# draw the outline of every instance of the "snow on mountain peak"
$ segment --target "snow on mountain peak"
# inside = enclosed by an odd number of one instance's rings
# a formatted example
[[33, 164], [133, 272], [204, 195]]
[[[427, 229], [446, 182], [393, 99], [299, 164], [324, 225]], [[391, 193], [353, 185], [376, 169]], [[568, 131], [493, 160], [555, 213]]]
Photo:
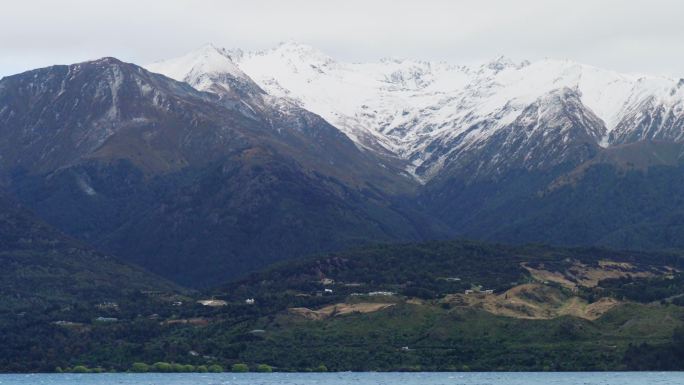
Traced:
[[[211, 46], [206, 46], [183, 57], [168, 61], [162, 66], [147, 66], [201, 89], [203, 83], [175, 71], [181, 67], [198, 77], [203, 73], [222, 72], [251, 79], [269, 94], [286, 99], [323, 117], [356, 142], [359, 147], [392, 155], [410, 161], [409, 171], [424, 179], [444, 165], [445, 152], [461, 150], [466, 146], [479, 146], [499, 130], [509, 126], [533, 103], [556, 103], [558, 98], [579, 98], [581, 107], [591, 111], [589, 123], [598, 125], [593, 132], [603, 135], [596, 141], [605, 146], [625, 140], [637, 129], [637, 136], [673, 135], [672, 128], [651, 127], [643, 115], [672, 126], [678, 124], [677, 117], [684, 116], [684, 81], [657, 77], [642, 77], [627, 75], [566, 60], [514, 61], [502, 55], [480, 65], [461, 66], [440, 62], [387, 58], [375, 62], [351, 63], [338, 61], [306, 44], [288, 41], [272, 49], [257, 52], [227, 51]], [[436, 151], [435, 147], [449, 143], [450, 149]], [[443, 158], [430, 160], [432, 154], [439, 154]], [[431, 162], [429, 167], [421, 167], [423, 162]], [[429, 175], [419, 173], [429, 169]], [[572, 108], [563, 113], [572, 113]]]
[[520, 68], [530, 63], [528, 61], [524, 61], [520, 63], [516, 63], [512, 60], [504, 55], [500, 55], [482, 66], [492, 70], [496, 73], [503, 70], [510, 68]]
[[277, 55], [288, 60], [292, 63], [299, 62], [309, 64], [313, 66], [319, 66], [333, 64], [335, 61], [329, 56], [309, 45], [290, 40], [290, 41], [281, 42], [278, 46], [270, 50], [260, 52], [264, 55]]
[[226, 50], [217, 47], [212, 44], [206, 44], [201, 47], [187, 54], [177, 58], [151, 64], [146, 66], [149, 71], [161, 73], [176, 80], [187, 82], [198, 90], [206, 91], [213, 85], [215, 76], [224, 75], [228, 75], [234, 78], [246, 80], [250, 78], [240, 69], [234, 63]]

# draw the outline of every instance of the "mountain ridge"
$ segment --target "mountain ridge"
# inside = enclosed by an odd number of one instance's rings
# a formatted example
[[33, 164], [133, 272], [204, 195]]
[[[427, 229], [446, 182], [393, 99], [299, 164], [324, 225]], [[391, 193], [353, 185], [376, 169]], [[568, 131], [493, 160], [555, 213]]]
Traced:
[[[280, 259], [363, 244], [460, 236], [514, 242], [543, 241], [568, 245], [592, 241], [622, 248], [642, 247], [642, 235], [662, 226], [657, 218], [633, 204], [644, 196], [663, 213], [680, 213], [680, 201], [663, 196], [667, 180], [679, 181], [678, 164], [670, 160], [667, 146], [653, 146], [644, 167], [626, 173], [610, 154], [618, 147], [651, 140], [678, 143], [680, 91], [670, 80], [635, 78], [615, 74], [604, 80], [605, 71], [568, 62], [515, 63], [502, 57], [477, 67], [388, 59], [379, 63], [351, 64], [338, 62], [310, 48], [291, 43], [255, 54], [206, 46], [170, 63], [151, 66], [162, 75], [110, 58], [32, 71], [0, 80], [0, 176], [10, 191], [47, 221], [66, 232], [190, 286], [209, 273], [215, 283]], [[307, 110], [309, 101], [322, 108], [334, 102], [342, 125], [334, 126], [323, 115]], [[608, 112], [619, 113], [621, 106], [608, 96], [618, 94], [637, 107], [620, 119], [606, 119]], [[272, 63], [283, 63], [272, 75], [285, 75], [272, 83], [250, 75], [242, 69], [270, 71]], [[647, 244], [661, 247], [679, 232], [679, 216], [667, 214], [666, 222], [675, 226], [667, 235]], [[609, 185], [620, 182], [636, 187], [629, 200]], [[637, 142], [605, 144], [629, 130]], [[376, 143], [369, 147], [349, 130], [351, 119], [361, 135]], [[648, 229], [624, 220], [647, 219]], [[324, 98], [301, 93], [302, 89], [324, 93]], [[303, 78], [312, 82], [287, 90]], [[656, 97], [647, 93], [655, 90], [670, 92]], [[597, 189], [604, 195], [575, 193]], [[357, 89], [366, 90], [353, 99], [347, 98]], [[596, 214], [608, 207], [606, 219]], [[569, 177], [578, 183], [557, 183]], [[617, 204], [600, 207], [605, 199]], [[380, 123], [377, 130], [363, 125]]]
[[266, 94], [245, 77], [219, 77], [226, 83], [219, 94], [198, 90], [186, 84], [111, 57], [67, 66], [48, 67], [5, 78], [0, 83], [0, 177], [14, 195], [52, 225], [77, 238], [188, 285], [217, 283], [282, 258], [380, 240], [417, 239], [432, 235], [433, 223], [394, 196], [410, 193], [417, 185], [391, 164], [359, 150], [350, 139], [319, 116]]
[[[476, 152], [492, 133], [504, 128], [522, 114], [525, 108], [545, 94], [564, 88], [574, 89], [585, 106], [605, 122], [606, 129], [602, 138], [592, 138], [591, 145], [607, 146], [645, 139], [680, 140], [684, 131], [681, 81], [664, 77], [628, 75], [567, 61], [544, 60], [533, 63], [526, 61], [517, 64], [502, 56], [478, 66], [458, 66], [440, 62], [386, 59], [373, 63], [351, 63], [339, 62], [310, 46], [288, 41], [273, 49], [253, 52], [215, 49], [270, 94], [286, 98], [322, 116], [344, 132], [360, 147], [409, 162], [404, 169], [422, 182], [428, 181], [450, 165], [443, 158], [447, 148], [442, 144], [448, 142], [450, 150], [459, 147], [468, 152]], [[164, 62], [157, 62], [149, 67], [161, 72], [166, 71]]]

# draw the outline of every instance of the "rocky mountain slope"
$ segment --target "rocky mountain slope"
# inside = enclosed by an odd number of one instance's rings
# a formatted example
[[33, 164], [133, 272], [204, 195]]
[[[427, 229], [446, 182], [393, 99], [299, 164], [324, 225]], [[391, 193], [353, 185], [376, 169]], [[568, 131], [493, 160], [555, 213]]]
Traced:
[[278, 259], [370, 241], [421, 238], [433, 227], [408, 208], [403, 208], [388, 193], [401, 194], [413, 190], [415, 183], [372, 155], [360, 151], [346, 136], [318, 116], [265, 95], [258, 87], [243, 78], [224, 78], [223, 94], [201, 92], [188, 85], [111, 58], [66, 66], [54, 66], [4, 78], [0, 84], [0, 174], [12, 192], [47, 221], [73, 235], [164, 275], [189, 284], [219, 282]]

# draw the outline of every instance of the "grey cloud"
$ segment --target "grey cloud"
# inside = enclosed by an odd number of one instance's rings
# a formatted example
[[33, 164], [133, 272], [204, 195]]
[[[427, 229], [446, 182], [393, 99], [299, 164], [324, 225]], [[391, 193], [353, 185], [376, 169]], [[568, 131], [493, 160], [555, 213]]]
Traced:
[[0, 5], [0, 76], [55, 63], [69, 63], [105, 56], [115, 56], [128, 61], [144, 63], [179, 55], [209, 41], [221, 46], [263, 50], [284, 40], [298, 40], [312, 45], [339, 59], [353, 61], [374, 60], [384, 56], [413, 57], [461, 63], [481, 61], [502, 54], [518, 59], [566, 58], [621, 71], [659, 73], [682, 76], [684, 27], [678, 19], [684, 12], [684, 3], [672, 0], [599, 1], [499, 0], [479, 1], [427, 0], [352, 0], [340, 1], [318, 0], [264, 0], [260, 1], [204, 0], [120, 0], [115, 2], [94, 0], [9, 0]]

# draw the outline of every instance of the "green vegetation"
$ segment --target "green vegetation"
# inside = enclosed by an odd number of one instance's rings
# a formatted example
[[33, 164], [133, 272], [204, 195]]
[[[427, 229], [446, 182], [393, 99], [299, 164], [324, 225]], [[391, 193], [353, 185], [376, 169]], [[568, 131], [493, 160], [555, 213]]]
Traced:
[[[629, 368], [624, 356], [631, 342], [639, 340], [661, 345], [670, 344], [673, 328], [682, 321], [663, 324], [666, 319], [683, 319], [684, 310], [678, 307], [652, 308], [640, 305], [628, 312], [619, 309], [607, 314], [605, 320], [594, 322], [568, 317], [549, 320], [527, 320], [495, 316], [489, 313], [469, 308], [457, 308], [445, 310], [440, 307], [400, 304], [387, 311], [336, 318], [325, 321], [303, 321], [292, 317], [282, 316], [276, 318], [268, 328], [281, 327], [268, 340], [254, 341], [245, 346], [241, 356], [254, 361], [267, 360], [280, 368], [296, 368], [300, 370], [313, 367], [322, 359], [326, 359], [331, 370], [410, 370], [419, 367], [423, 370], [461, 370], [466, 367], [476, 370], [542, 370], [546, 367], [556, 370], [602, 370]], [[634, 324], [632, 331], [620, 327], [627, 321]]]
[[[284, 297], [292, 306], [297, 302], [291, 298], [293, 293], [304, 293], [311, 294], [324, 289], [320, 282], [320, 275], [335, 280], [333, 299], [339, 299], [351, 294], [387, 290], [411, 297], [431, 299], [479, 286], [500, 292], [513, 286], [530, 280], [529, 273], [520, 264], [524, 262], [545, 263], [552, 266], [560, 266], [562, 261], [570, 259], [594, 266], [602, 259], [684, 268], [684, 260], [678, 254], [666, 253], [625, 252], [596, 248], [560, 248], [532, 245], [518, 247], [465, 241], [448, 241], [395, 245], [381, 245], [332, 254], [324, 257], [311, 258], [278, 264], [264, 272], [253, 274], [246, 279], [227, 286], [224, 290], [234, 299], [252, 297], [259, 297], [263, 300], [276, 302]], [[306, 299], [310, 304], [318, 299]], [[321, 303], [332, 302], [330, 298]]]
[[272, 367], [266, 364], [259, 364], [257, 367], [257, 372], [265, 373], [269, 373], [273, 371]]
[[90, 368], [84, 365], [77, 365], [71, 368], [67, 367], [65, 370], [60, 367], [55, 368], [55, 372], [60, 373], [77, 373], [81, 374], [88, 373], [103, 373], [107, 371], [100, 367]]
[[664, 277], [644, 278], [636, 279], [632, 277], [625, 277], [617, 279], [612, 279], [602, 280], [600, 285], [602, 290], [600, 294], [607, 295], [617, 298], [640, 302], [650, 302], [662, 300], [668, 300], [678, 303], [683, 299], [682, 294], [684, 294], [684, 274], [675, 274], [674, 276], [668, 277]]
[[0, 193], [0, 263], [3, 267], [0, 271], [0, 316], [3, 312], [18, 313], [57, 308], [63, 308], [92, 301], [106, 301], [133, 293], [148, 290], [175, 291], [180, 288], [169, 282], [96, 251], [58, 232], [6, 198]]
[[153, 366], [155, 372], [172, 372], [173, 370], [173, 365], [169, 363], [165, 362], [157, 362], [152, 365], [152, 368]]
[[237, 363], [232, 365], [231, 370], [233, 372], [240, 373], [249, 371], [249, 367], [245, 364], [241, 363]]
[[133, 364], [131, 368], [131, 371], [139, 373], [145, 373], [149, 371], [149, 365], [148, 365], [144, 363], [137, 362]]
[[[128, 293], [107, 302], [76, 300], [69, 306], [37, 307], [18, 316], [15, 311], [0, 314], [0, 370], [5, 371], [43, 371], [106, 370], [142, 372], [223, 372], [225, 367], [235, 372], [278, 370], [283, 371], [405, 370], [583, 370], [684, 369], [684, 356], [678, 346], [684, 325], [684, 308], [676, 304], [682, 289], [682, 275], [603, 279], [597, 287], [585, 287], [575, 293], [552, 285], [547, 292], [576, 297], [582, 303], [593, 303], [606, 296], [628, 301], [607, 310], [595, 321], [565, 315], [549, 319], [528, 319], [497, 315], [480, 307], [444, 300], [448, 296], [475, 287], [495, 290], [494, 295], [535, 280], [521, 264], [562, 272], [576, 261], [593, 268], [602, 260], [630, 262], [640, 272], [662, 271], [665, 265], [682, 270], [682, 261], [677, 254], [620, 252], [597, 249], [567, 249], [536, 246], [512, 247], [471, 242], [437, 242], [421, 244], [377, 246], [282, 264], [211, 292], [188, 295], [169, 291]], [[386, 304], [379, 310], [341, 315], [335, 312], [315, 320], [287, 309], [295, 308], [316, 310], [338, 304], [362, 305]], [[225, 301], [225, 306], [202, 306], [197, 299], [214, 298]], [[98, 317], [116, 318], [117, 322], [93, 322]], [[245, 298], [255, 298], [255, 304], [246, 304]], [[650, 288], [645, 295], [639, 288]], [[368, 292], [393, 292], [376, 295]]]
[[131, 366], [130, 371], [139, 373], [154, 372], [168, 373], [172, 372], [179, 373], [188, 373], [192, 372], [205, 373], [209, 371], [205, 365], [199, 365], [197, 366], [189, 364], [184, 364], [161, 362], [157, 362], [152, 365], [140, 362], [136, 362]]

